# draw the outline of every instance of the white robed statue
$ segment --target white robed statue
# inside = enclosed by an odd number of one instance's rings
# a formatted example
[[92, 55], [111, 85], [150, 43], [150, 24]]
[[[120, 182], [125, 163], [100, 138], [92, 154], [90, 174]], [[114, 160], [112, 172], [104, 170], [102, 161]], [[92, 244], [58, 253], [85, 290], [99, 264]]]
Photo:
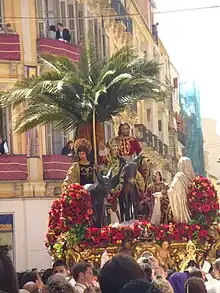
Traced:
[[175, 176], [172, 182], [168, 191], [168, 194], [171, 208], [173, 215], [173, 219], [175, 223], [189, 223], [191, 219], [190, 211], [189, 210], [188, 205], [188, 201], [187, 196], [192, 186], [193, 181], [196, 177], [195, 173], [193, 169], [191, 160], [189, 158], [185, 157], [181, 157], [178, 164], [178, 171]]

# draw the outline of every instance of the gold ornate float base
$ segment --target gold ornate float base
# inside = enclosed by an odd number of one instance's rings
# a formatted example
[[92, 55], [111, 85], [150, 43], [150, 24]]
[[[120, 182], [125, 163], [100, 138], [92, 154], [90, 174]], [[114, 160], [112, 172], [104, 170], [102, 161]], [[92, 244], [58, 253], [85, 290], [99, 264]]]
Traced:
[[[218, 240], [208, 251], [206, 250], [197, 249], [196, 245], [191, 241], [184, 243], [174, 242], [170, 245], [169, 250], [172, 262], [172, 268], [182, 271], [185, 269], [189, 261], [194, 261], [202, 266], [206, 256], [206, 260], [209, 260], [211, 263], [215, 258], [215, 256], [217, 249], [220, 249], [220, 240]], [[136, 260], [142, 256], [147, 253], [155, 257], [160, 260], [160, 254], [159, 250], [160, 248], [157, 243], [153, 242], [146, 242], [142, 241], [135, 244], [132, 244], [129, 248], [127, 247], [122, 248], [117, 246], [113, 247], [106, 247], [107, 251], [110, 257], [120, 252], [123, 252], [132, 255]], [[104, 248], [93, 248], [83, 249], [79, 246], [75, 246], [77, 247], [67, 249], [64, 256], [69, 264], [76, 263], [82, 261], [86, 261], [100, 264], [102, 255], [104, 251]]]

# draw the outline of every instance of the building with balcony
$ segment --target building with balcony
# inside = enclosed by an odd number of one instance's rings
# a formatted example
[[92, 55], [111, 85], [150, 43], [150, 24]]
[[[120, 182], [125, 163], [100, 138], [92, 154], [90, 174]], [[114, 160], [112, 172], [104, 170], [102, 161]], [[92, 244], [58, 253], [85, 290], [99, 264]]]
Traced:
[[[142, 144], [144, 149], [154, 164], [154, 168], [161, 170], [167, 183], [171, 178], [175, 165], [177, 142], [175, 130], [177, 126], [175, 114], [179, 112], [178, 103], [178, 74], [172, 65], [169, 56], [160, 40], [155, 41], [155, 37], [152, 33], [152, 26], [154, 25], [153, 12], [155, 8], [153, 1], [132, 0], [128, 3], [124, 0], [0, 0], [0, 25], [3, 31], [0, 35], [0, 90], [11, 87], [18, 78], [36, 76], [43, 70], [39, 62], [39, 55], [51, 53], [60, 56], [66, 56], [74, 62], [79, 62], [81, 44], [85, 41], [89, 34], [93, 36], [98, 54], [103, 58], [107, 58], [122, 46], [127, 44], [135, 46], [140, 55], [158, 61], [162, 67], [159, 79], [174, 89], [168, 100], [156, 101], [147, 97], [133, 107], [135, 118], [126, 113], [123, 119], [134, 125], [134, 133]], [[48, 210], [53, 199], [61, 193], [61, 183], [71, 163], [71, 158], [60, 155], [62, 148], [68, 140], [73, 138], [73, 132], [67, 133], [56, 130], [52, 124], [36, 128], [24, 134], [15, 134], [11, 132], [10, 122], [13, 115], [17, 113], [18, 109], [10, 108], [0, 110], [0, 134], [8, 143], [10, 156], [0, 156], [0, 230], [1, 234], [0, 245], [7, 245], [16, 265], [17, 271], [33, 267], [49, 267], [50, 259], [45, 250], [43, 240], [46, 230]], [[55, 39], [55, 35], [48, 30], [52, 26], [56, 26], [59, 22], [69, 29], [71, 41], [65, 42]], [[105, 123], [104, 128], [105, 141], [114, 134], [114, 124], [110, 121]], [[1, 229], [1, 224], [10, 227], [7, 231]]]

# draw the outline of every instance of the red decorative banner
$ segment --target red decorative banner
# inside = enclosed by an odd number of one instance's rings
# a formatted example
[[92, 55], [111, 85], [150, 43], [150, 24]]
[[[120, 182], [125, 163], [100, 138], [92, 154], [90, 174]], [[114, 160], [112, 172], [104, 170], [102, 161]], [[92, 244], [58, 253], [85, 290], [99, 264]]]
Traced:
[[43, 157], [43, 161], [44, 179], [47, 180], [64, 180], [66, 176], [66, 174], [71, 165], [72, 161], [72, 158], [68, 156], [58, 155], [44, 155]]
[[39, 53], [44, 54], [53, 54], [59, 56], [63, 56], [67, 57], [72, 60], [72, 61], [77, 62], [80, 60], [80, 47], [76, 45], [68, 43], [63, 41], [51, 39], [43, 38], [38, 39]]
[[19, 35], [15, 34], [0, 34], [0, 60], [7, 60], [20, 61], [20, 44]]
[[5, 181], [22, 180], [26, 180], [28, 179], [27, 160], [27, 156], [25, 155], [16, 155], [12, 156], [4, 155], [0, 155], [0, 181]]

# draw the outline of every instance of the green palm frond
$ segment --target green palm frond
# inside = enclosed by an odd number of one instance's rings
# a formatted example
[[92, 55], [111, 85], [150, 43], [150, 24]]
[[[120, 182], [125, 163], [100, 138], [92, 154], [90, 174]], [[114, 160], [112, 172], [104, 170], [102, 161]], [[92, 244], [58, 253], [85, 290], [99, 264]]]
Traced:
[[24, 79], [16, 83], [13, 88], [0, 94], [2, 107], [10, 104], [16, 106], [25, 102], [26, 108], [17, 115], [13, 117], [13, 129], [18, 132], [24, 132], [34, 127], [52, 122], [60, 129], [69, 130], [92, 121], [92, 114], [95, 110], [97, 120], [101, 122], [108, 120], [117, 115], [127, 107], [142, 98], [152, 97], [156, 98], [166, 94], [164, 87], [156, 78], [159, 72], [160, 68], [159, 64], [154, 61], [139, 58], [136, 52], [133, 48], [124, 47], [111, 56], [109, 60], [102, 60], [98, 54], [94, 45], [90, 43], [82, 49], [82, 54], [80, 62], [76, 65], [66, 58], [52, 55], [46, 55], [42, 56], [42, 62], [46, 63], [52, 70], [43, 72], [37, 77]]

